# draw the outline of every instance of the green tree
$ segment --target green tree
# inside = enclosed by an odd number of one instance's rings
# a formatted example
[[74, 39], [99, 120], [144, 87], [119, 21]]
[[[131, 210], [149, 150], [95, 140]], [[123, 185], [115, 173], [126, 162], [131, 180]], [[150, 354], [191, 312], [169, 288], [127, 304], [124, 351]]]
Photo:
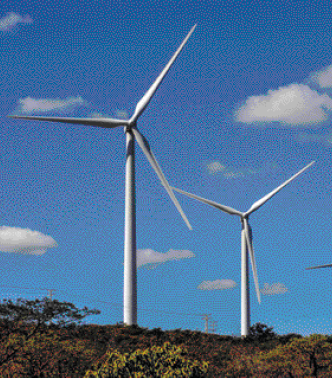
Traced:
[[51, 301], [48, 298], [32, 300], [28, 300], [19, 298], [15, 303], [13, 301], [4, 299], [0, 304], [0, 368], [15, 359], [22, 350], [29, 340], [33, 338], [38, 332], [47, 328], [61, 328], [78, 324], [88, 315], [93, 315], [101, 313], [97, 309], [90, 310], [86, 307], [79, 309], [73, 304], [68, 302], [60, 302], [56, 300]]
[[0, 367], [0, 378], [24, 377], [35, 378], [57, 378], [61, 377], [82, 378], [87, 370], [96, 359], [100, 355], [92, 343], [88, 341], [75, 338], [64, 332], [64, 329], [52, 329], [48, 328], [37, 333], [27, 341], [13, 358], [7, 363]]
[[263, 350], [255, 345], [237, 345], [230, 349], [228, 361], [224, 371], [226, 377], [246, 377], [265, 378], [269, 377], [288, 378], [318, 377], [325, 378], [330, 378], [332, 375], [332, 366], [329, 364], [332, 359], [332, 346], [328, 337], [320, 335], [311, 335], [310, 337], [300, 338], [296, 338], [285, 345], [280, 344], [270, 350]]
[[258, 378], [257, 371], [257, 365], [256, 361], [257, 357], [261, 351], [256, 345], [250, 345], [245, 342], [240, 344], [234, 345], [228, 349], [228, 354], [224, 361], [224, 365], [223, 372], [225, 377], [253, 377]]
[[15, 303], [11, 300], [4, 299], [2, 303], [0, 303], [0, 322], [10, 322], [21, 323], [21, 322], [40, 325], [56, 325], [60, 327], [66, 326], [72, 324], [79, 324], [86, 316], [100, 314], [100, 311], [96, 309], [91, 310], [86, 307], [79, 309], [73, 304], [69, 302], [62, 302], [45, 297], [41, 300], [38, 299], [34, 300], [28, 300], [20, 298]]
[[265, 324], [258, 322], [251, 326], [249, 332], [249, 340], [253, 340], [257, 341], [262, 342], [274, 339], [278, 336], [277, 335], [274, 331], [273, 333], [273, 327], [269, 327]]
[[332, 367], [330, 363], [332, 359], [332, 346], [327, 336], [314, 334], [309, 337], [295, 339], [288, 344], [281, 346], [280, 345], [269, 352], [260, 355], [256, 362], [257, 370], [261, 372], [262, 376], [270, 372], [271, 376], [304, 377], [324, 377], [328, 378], [332, 376]]
[[144, 350], [139, 349], [132, 353], [126, 353], [122, 354], [117, 351], [109, 351], [102, 360], [94, 364], [90, 370], [86, 372], [85, 378], [113, 378], [118, 377], [127, 378], [131, 377], [136, 378], [150, 378], [168, 377], [177, 378], [190, 377], [194, 378], [205, 377], [207, 372], [208, 366], [207, 362], [192, 361], [186, 358], [187, 351], [166, 341], [162, 347], [153, 346]]

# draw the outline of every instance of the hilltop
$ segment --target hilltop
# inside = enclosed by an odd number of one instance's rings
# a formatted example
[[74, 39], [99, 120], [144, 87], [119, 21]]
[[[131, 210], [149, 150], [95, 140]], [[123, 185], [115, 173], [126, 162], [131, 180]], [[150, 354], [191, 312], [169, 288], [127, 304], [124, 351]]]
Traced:
[[271, 327], [258, 323], [251, 327], [250, 336], [246, 338], [209, 334], [197, 331], [177, 329], [173, 330], [149, 329], [136, 326], [81, 324], [80, 322], [85, 316], [98, 314], [98, 310], [78, 309], [72, 304], [45, 299], [41, 301], [24, 301], [13, 303], [9, 301], [0, 304], [0, 373], [2, 378], [30, 377], [68, 377], [72, 378], [87, 377], [194, 377], [332, 377], [332, 367], [330, 363], [332, 356], [332, 337], [317, 334], [306, 337], [297, 334], [277, 335]]

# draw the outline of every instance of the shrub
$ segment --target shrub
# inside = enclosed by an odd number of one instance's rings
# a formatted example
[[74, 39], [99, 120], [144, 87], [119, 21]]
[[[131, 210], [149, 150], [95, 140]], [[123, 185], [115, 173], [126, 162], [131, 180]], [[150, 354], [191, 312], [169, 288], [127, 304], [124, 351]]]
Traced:
[[84, 378], [95, 378], [136, 377], [134, 378], [165, 377], [179, 378], [188, 377], [197, 378], [206, 376], [208, 366], [207, 362], [201, 362], [190, 360], [186, 358], [187, 351], [167, 342], [161, 347], [154, 346], [144, 350], [139, 349], [130, 354], [126, 353], [122, 354], [117, 351], [109, 351], [99, 362], [95, 363], [89, 371], [87, 371]]

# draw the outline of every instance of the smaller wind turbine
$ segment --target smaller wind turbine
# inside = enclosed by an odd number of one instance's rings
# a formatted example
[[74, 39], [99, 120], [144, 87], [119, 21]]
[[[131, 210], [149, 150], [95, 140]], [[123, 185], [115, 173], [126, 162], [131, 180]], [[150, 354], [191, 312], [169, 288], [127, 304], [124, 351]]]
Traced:
[[252, 232], [249, 223], [249, 217], [253, 212], [257, 210], [283, 188], [297, 177], [312, 165], [315, 163], [313, 161], [271, 192], [256, 202], [245, 212], [241, 212], [235, 209], [198, 196], [173, 187], [172, 189], [187, 196], [195, 199], [206, 204], [216, 208], [231, 215], [235, 215], [239, 216], [242, 224], [241, 239], [241, 335], [245, 337], [249, 334], [250, 322], [249, 284], [248, 265], [248, 249], [249, 252], [254, 279], [256, 292], [259, 304], [261, 302], [257, 271], [255, 257], [252, 242]]

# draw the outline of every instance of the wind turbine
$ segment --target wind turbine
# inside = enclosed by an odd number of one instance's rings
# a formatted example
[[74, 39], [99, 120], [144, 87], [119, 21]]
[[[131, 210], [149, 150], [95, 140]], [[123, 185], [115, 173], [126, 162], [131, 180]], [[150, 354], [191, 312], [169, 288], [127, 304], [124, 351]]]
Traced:
[[27, 116], [9, 116], [12, 118], [78, 124], [106, 128], [112, 128], [124, 126], [126, 138], [125, 199], [125, 231], [124, 254], [124, 323], [128, 325], [137, 324], [137, 274], [136, 251], [136, 215], [135, 182], [135, 139], [141, 148], [171, 199], [187, 225], [189, 229], [193, 229], [190, 224], [168, 183], [146, 139], [137, 129], [137, 121], [145, 109], [167, 73], [193, 32], [196, 26], [196, 23], [189, 32], [168, 63], [154, 82], [137, 104], [133, 115], [129, 120], [109, 118], [79, 118], [57, 117]]
[[231, 215], [236, 215], [240, 217], [242, 227], [241, 236], [241, 335], [245, 338], [249, 333], [250, 321], [249, 283], [248, 264], [248, 249], [249, 252], [258, 302], [261, 302], [257, 271], [255, 257], [252, 242], [252, 231], [249, 222], [249, 217], [253, 212], [257, 210], [276, 194], [278, 192], [298, 176], [312, 165], [315, 163], [313, 161], [271, 192], [256, 202], [245, 212], [241, 212], [235, 209], [195, 195], [173, 187], [172, 189], [187, 196], [195, 199], [206, 204], [216, 208]]

